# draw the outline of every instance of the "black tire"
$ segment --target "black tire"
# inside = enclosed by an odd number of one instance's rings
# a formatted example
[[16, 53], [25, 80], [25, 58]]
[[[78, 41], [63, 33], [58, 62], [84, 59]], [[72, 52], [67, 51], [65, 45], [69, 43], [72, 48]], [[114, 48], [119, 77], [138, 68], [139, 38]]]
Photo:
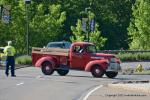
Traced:
[[105, 75], [109, 78], [113, 78], [117, 76], [118, 74], [118, 72], [114, 72], [110, 71], [108, 72], [106, 72]]
[[67, 70], [59, 69], [58, 68], [57, 72], [60, 76], [64, 76], [68, 74], [69, 72], [69, 70], [65, 69]]
[[97, 65], [93, 66], [91, 69], [91, 73], [93, 77], [100, 78], [104, 75], [104, 71], [105, 72], [101, 66]]
[[53, 74], [54, 70], [52, 66], [52, 63], [48, 61], [47, 61], [43, 63], [41, 69], [43, 73], [43, 74], [48, 75], [49, 75]]

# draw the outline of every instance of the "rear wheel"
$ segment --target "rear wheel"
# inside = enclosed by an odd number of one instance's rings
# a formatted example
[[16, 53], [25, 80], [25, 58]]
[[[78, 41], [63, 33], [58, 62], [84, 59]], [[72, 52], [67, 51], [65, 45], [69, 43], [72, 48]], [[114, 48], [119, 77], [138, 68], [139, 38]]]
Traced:
[[93, 76], [93, 77], [100, 78], [104, 75], [104, 71], [102, 67], [98, 65], [96, 65], [92, 67], [91, 72]]
[[118, 72], [114, 72], [110, 71], [105, 73], [108, 78], [113, 78], [117, 76], [118, 74]]
[[57, 72], [59, 75], [64, 76], [68, 74], [69, 72], [69, 70], [65, 69], [67, 70], [63, 69], [65, 70], [61, 69], [58, 69]]
[[44, 62], [42, 65], [42, 69], [41, 67], [42, 72], [46, 75], [50, 75], [53, 74], [54, 70], [51, 62], [47, 61], [48, 62]]

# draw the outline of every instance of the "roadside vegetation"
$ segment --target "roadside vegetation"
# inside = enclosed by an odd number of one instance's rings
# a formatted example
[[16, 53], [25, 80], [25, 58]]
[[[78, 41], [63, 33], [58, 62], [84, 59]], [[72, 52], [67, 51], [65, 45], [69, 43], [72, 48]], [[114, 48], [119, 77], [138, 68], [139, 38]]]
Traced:
[[16, 64], [27, 65], [31, 65], [32, 63], [32, 61], [31, 56], [25, 55], [21, 56], [20, 56], [16, 58]]
[[150, 75], [150, 69], [148, 70], [144, 70], [141, 72], [134, 72], [135, 75]]
[[[28, 14], [29, 22], [28, 20], [29, 26], [29, 47], [42, 47], [49, 42], [66, 40], [69, 41], [85, 41], [89, 40], [91, 42], [95, 43], [99, 49], [104, 50], [116, 50], [122, 48], [125, 50], [150, 50], [150, 42], [149, 44], [150, 36], [150, 5], [150, 0], [32, 0], [28, 7], [28, 10], [26, 11], [25, 3], [24, 0], [0, 0], [0, 46], [5, 46], [7, 41], [12, 40], [15, 48], [17, 48], [17, 53], [21, 54], [25, 54], [27, 51], [25, 47], [27, 43], [26, 42], [26, 28], [27, 21], [26, 19]], [[6, 16], [10, 18], [8, 21], [2, 20]], [[4, 8], [10, 9], [10, 12], [4, 13], [5, 9]]]
[[148, 61], [149, 60], [150, 62], [150, 52], [146, 52], [148, 53], [120, 53], [116, 55], [121, 61]]

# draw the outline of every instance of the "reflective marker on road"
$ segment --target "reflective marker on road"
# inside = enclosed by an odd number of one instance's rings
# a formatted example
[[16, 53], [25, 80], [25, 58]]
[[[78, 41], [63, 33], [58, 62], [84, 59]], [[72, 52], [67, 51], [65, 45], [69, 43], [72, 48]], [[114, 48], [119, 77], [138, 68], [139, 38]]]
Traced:
[[25, 83], [23, 82], [16, 84], [17, 86], [22, 85]]

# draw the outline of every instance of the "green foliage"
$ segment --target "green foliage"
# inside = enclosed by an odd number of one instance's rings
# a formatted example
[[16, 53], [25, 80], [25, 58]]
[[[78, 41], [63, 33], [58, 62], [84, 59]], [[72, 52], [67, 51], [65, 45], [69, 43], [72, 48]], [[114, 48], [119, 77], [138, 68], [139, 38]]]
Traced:
[[36, 13], [33, 18], [30, 24], [30, 31], [31, 29], [30, 36], [31, 36], [30, 41], [32, 41], [32, 46], [43, 46], [44, 43], [46, 45], [48, 42], [52, 41], [56, 41], [60, 39], [63, 35], [62, 31], [63, 23], [66, 19], [66, 14], [65, 12], [61, 12], [61, 6], [59, 5], [49, 5], [49, 10], [46, 12], [49, 14], [44, 14], [44, 10], [45, 8], [43, 4], [40, 4], [36, 6], [37, 11], [36, 12]]
[[101, 34], [102, 36], [107, 38], [107, 40], [103, 48], [104, 49], [108, 49], [110, 50], [124, 48], [124, 49], [128, 49], [128, 41], [127, 28], [129, 25], [132, 10], [131, 8], [135, 1], [136, 0], [52, 0], [51, 3], [57, 3], [62, 5], [63, 9], [63, 10], [67, 12], [67, 18], [65, 22], [65, 32], [67, 33], [71, 33], [71, 29], [70, 26], [75, 26], [76, 24], [77, 19], [81, 18], [81, 17], [80, 13], [86, 10], [85, 9], [85, 8], [90, 7], [92, 12], [95, 14], [95, 19], [100, 26], [101, 28]]
[[66, 19], [66, 12], [62, 11], [61, 9], [61, 5], [57, 4], [49, 4], [32, 2], [31, 3], [30, 5], [27, 5], [28, 9], [26, 12], [25, 7], [25, 5], [24, 0], [2, 0], [1, 2], [2, 4], [11, 5], [11, 22], [8, 24], [6, 24], [1, 21], [0, 22], [0, 44], [1, 46], [5, 46], [6, 45], [6, 41], [11, 40], [12, 40], [15, 47], [18, 53], [24, 54], [26, 51], [26, 28], [27, 24], [26, 15], [28, 12], [29, 32], [29, 44], [30, 48], [34, 46], [38, 47], [42, 47], [48, 43], [48, 42], [53, 41], [63, 40], [64, 33], [63, 32], [63, 26], [64, 22]]
[[73, 31], [73, 35], [75, 36], [70, 37], [70, 40], [73, 42], [77, 42], [78, 41], [79, 42], [84, 41], [85, 37], [85, 34], [82, 30], [82, 25], [81, 20], [78, 19], [76, 26], [77, 27], [71, 26], [71, 30]]
[[150, 53], [121, 53], [117, 55], [116, 56], [122, 60], [120, 61], [139, 61], [150, 60]]
[[[70, 40], [73, 42], [79, 41], [77, 42], [81, 41], [85, 41], [87, 39], [87, 35], [88, 33], [87, 32], [89, 32], [89, 41], [95, 44], [99, 50], [103, 47], [107, 39], [103, 37], [102, 36], [100, 31], [99, 30], [99, 26], [96, 22], [95, 27], [93, 32], [90, 32], [89, 30], [89, 26], [90, 25], [86, 24], [88, 28], [87, 29], [85, 33], [82, 28], [82, 21], [78, 19], [76, 26], [77, 27], [71, 26], [72, 33], [73, 31], [73, 36], [70, 37]], [[88, 20], [90, 20], [94, 19], [94, 15], [95, 17], [94, 13], [90, 12], [88, 12]], [[88, 21], [85, 23], [90, 23]]]
[[98, 29], [99, 27], [97, 23], [95, 26], [95, 28], [94, 32], [91, 32], [90, 35], [90, 42], [94, 43], [97, 47], [98, 51], [99, 50], [103, 47], [104, 47], [104, 45], [107, 39], [103, 37], [102, 37], [101, 33]]
[[[100, 42], [98, 48], [105, 49], [118, 49], [122, 48], [127, 49], [129, 48], [128, 43], [128, 37], [131, 36], [131, 40], [133, 40], [130, 45], [130, 49], [150, 49], [149, 43], [146, 42], [150, 36], [145, 34], [149, 34], [149, 28], [148, 30], [149, 22], [149, 17], [146, 16], [149, 14], [149, 6], [148, 8], [149, 3], [142, 4], [143, 0], [31, 0], [31, 4], [28, 5], [29, 21], [29, 42], [30, 48], [34, 46], [42, 47], [48, 43], [48, 42], [53, 41], [69, 40], [72, 33], [75, 34], [78, 32], [79, 36], [77, 38], [81, 41], [87, 39], [87, 35], [83, 32], [80, 33], [81, 26], [72, 28], [69, 26], [75, 26], [77, 19], [81, 19], [81, 12], [85, 12], [85, 8], [92, 8], [88, 11], [94, 12], [89, 14], [89, 19], [94, 18], [99, 26], [101, 26], [97, 28], [102, 31], [94, 33], [94, 36], [90, 32], [91, 37], [104, 37], [107, 38], [107, 41], [104, 39], [95, 40], [94, 43]], [[7, 40], [13, 40], [14, 45], [18, 53], [26, 53], [26, 12], [25, 7], [24, 0], [0, 0], [0, 4], [11, 5], [11, 23], [5, 24], [0, 21], [0, 46], [5, 46]], [[135, 3], [133, 10], [133, 18], [129, 29], [131, 34], [127, 35], [128, 31], [127, 28], [129, 25], [132, 14], [132, 5]], [[70, 38], [73, 42], [76, 40], [76, 36]], [[138, 36], [134, 36], [134, 33], [138, 33]], [[141, 13], [139, 15], [138, 13], [139, 8]], [[90, 38], [93, 43], [94, 39]], [[146, 2], [150, 2], [147, 0], [143, 1]], [[146, 43], [149, 46], [145, 46]], [[137, 30], [140, 31], [141, 32], [137, 32]], [[138, 38], [140, 34], [140, 39]], [[134, 15], [137, 15], [136, 18]], [[140, 20], [141, 18], [141, 22], [139, 22]], [[78, 24], [81, 22], [77, 22]], [[135, 22], [137, 23], [135, 26]]]
[[128, 29], [128, 33], [130, 37], [131, 41], [130, 45], [130, 49], [138, 49], [143, 50], [150, 49], [150, 42], [149, 44], [150, 36], [150, 17], [149, 19], [150, 13], [150, 1], [148, 0], [136, 0], [136, 2], [133, 7], [132, 9], [133, 11], [132, 16], [133, 14], [133, 18], [131, 20], [130, 25]]
[[31, 56], [30, 56], [24, 55], [26, 56], [20, 56], [16, 58], [16, 64], [29, 65], [33, 64], [32, 63], [32, 61]]

